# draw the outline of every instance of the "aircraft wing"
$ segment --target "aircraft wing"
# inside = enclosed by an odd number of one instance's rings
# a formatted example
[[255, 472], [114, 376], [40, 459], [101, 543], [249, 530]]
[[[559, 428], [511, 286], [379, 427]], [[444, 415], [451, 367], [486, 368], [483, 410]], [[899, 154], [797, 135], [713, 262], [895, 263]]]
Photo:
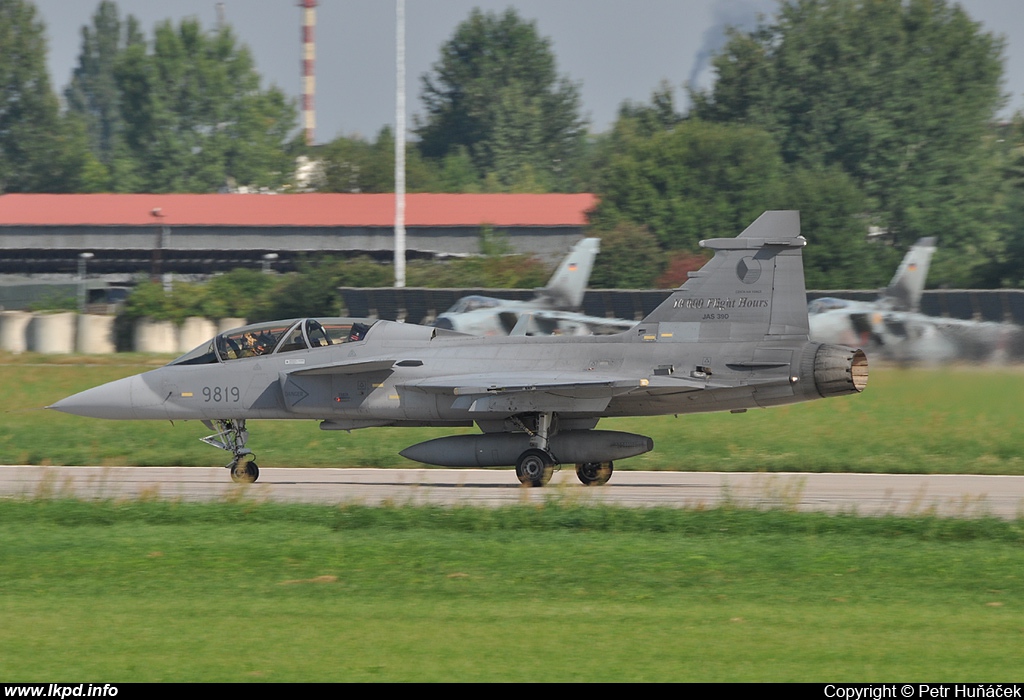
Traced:
[[571, 335], [603, 335], [617, 333], [633, 328], [638, 322], [621, 319], [594, 317], [572, 312], [539, 309], [518, 314], [511, 312], [505, 312], [500, 315], [503, 326], [509, 335], [523, 335], [531, 332], [546, 335], [562, 334]]
[[[647, 391], [652, 379], [598, 374], [591, 372], [510, 372], [506, 373], [486, 373], [424, 378], [400, 384], [398, 388], [458, 396], [453, 406], [465, 408], [472, 412], [487, 412], [508, 413], [540, 411], [555, 411], [581, 413], [599, 412], [605, 409], [614, 397], [630, 393]], [[683, 380], [673, 384], [675, 391], [692, 391], [705, 388], [705, 383], [689, 380]]]
[[615, 395], [628, 392], [646, 386], [648, 380], [607, 375], [596, 375], [592, 372], [508, 372], [504, 373], [482, 373], [424, 378], [407, 382], [401, 386], [431, 393], [442, 393], [458, 395], [534, 391], [552, 391], [568, 396], [574, 396], [597, 392]]
[[592, 334], [609, 334], [628, 330], [636, 326], [638, 322], [622, 319], [595, 317], [577, 313], [548, 310], [540, 310], [533, 313], [538, 324], [548, 324], [552, 329], [545, 332], [549, 334], [553, 333], [560, 323], [581, 324], [587, 327]]
[[301, 376], [345, 374], [357, 374], [382, 371], [390, 369], [400, 363], [413, 363], [422, 364], [422, 361], [414, 360], [374, 359], [375, 360], [343, 361], [306, 368], [300, 365], [285, 370], [285, 374]]

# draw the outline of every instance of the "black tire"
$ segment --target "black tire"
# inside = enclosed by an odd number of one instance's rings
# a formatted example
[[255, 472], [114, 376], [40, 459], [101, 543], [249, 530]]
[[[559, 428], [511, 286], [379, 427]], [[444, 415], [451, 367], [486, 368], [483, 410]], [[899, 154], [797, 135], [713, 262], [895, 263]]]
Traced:
[[576, 465], [576, 472], [581, 483], [587, 486], [597, 486], [606, 484], [612, 476], [613, 470], [613, 461], [606, 462], [591, 462]]
[[520, 455], [516, 467], [517, 477], [524, 486], [533, 487], [541, 487], [547, 484], [552, 476], [554, 463], [548, 452], [538, 449], [529, 449]]
[[240, 462], [231, 467], [231, 478], [236, 483], [252, 483], [256, 482], [259, 476], [259, 468], [255, 461], [250, 461], [246, 462]]

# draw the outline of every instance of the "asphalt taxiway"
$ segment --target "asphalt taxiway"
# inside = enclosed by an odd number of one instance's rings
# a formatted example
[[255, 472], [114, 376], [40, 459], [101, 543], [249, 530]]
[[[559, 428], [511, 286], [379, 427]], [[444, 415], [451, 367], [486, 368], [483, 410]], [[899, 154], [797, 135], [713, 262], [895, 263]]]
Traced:
[[203, 501], [244, 498], [269, 501], [315, 503], [415, 504], [496, 506], [551, 501], [612, 504], [635, 507], [659, 506], [705, 508], [728, 502], [745, 507], [855, 513], [861, 515], [936, 515], [964, 517], [994, 516], [1009, 519], [1024, 517], [1024, 476], [681, 472], [617, 471], [607, 485], [589, 488], [579, 483], [571, 466], [556, 473], [546, 488], [522, 488], [511, 469], [472, 469], [262, 468], [258, 483], [232, 484], [227, 469], [199, 467], [90, 467], [0, 466], [0, 497], [70, 497], [90, 499], [152, 498]]

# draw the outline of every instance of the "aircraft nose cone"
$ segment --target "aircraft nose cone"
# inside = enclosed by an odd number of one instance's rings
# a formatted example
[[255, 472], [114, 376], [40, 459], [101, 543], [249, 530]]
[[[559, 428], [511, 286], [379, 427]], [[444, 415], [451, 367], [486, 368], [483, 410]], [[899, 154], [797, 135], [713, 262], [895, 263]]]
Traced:
[[133, 407], [133, 389], [137, 383], [142, 383], [137, 377], [128, 377], [86, 390], [61, 400], [47, 408], [70, 414], [96, 418], [119, 419], [133, 419], [137, 417]]

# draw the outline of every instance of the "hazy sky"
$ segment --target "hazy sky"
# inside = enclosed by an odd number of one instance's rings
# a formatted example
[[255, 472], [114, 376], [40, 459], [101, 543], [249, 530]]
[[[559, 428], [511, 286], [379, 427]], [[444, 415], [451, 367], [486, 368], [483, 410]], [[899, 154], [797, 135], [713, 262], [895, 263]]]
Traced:
[[[410, 126], [420, 109], [420, 78], [439, 57], [439, 49], [475, 6], [496, 13], [513, 6], [523, 18], [536, 21], [540, 34], [552, 40], [559, 73], [580, 84], [583, 106], [595, 133], [607, 130], [623, 100], [646, 101], [663, 79], [675, 86], [678, 106], [685, 101], [680, 85], [694, 78], [705, 87], [713, 78], [707, 62], [710, 51], [721, 47], [724, 25], [754, 26], [758, 13], [772, 13], [776, 0], [406, 0], [407, 40], [407, 96]], [[359, 134], [371, 140], [383, 125], [394, 123], [395, 67], [394, 0], [318, 0], [316, 36], [317, 142], [328, 141], [340, 134]], [[296, 0], [223, 0], [225, 16], [240, 41], [250, 47], [265, 84], [274, 84], [297, 99], [301, 93], [301, 11]], [[81, 48], [81, 27], [90, 23], [99, 0], [34, 0], [48, 29], [50, 74], [56, 89], [62, 91], [69, 81]], [[1006, 37], [1005, 91], [1013, 96], [1006, 114], [1024, 108], [1024, 25], [1018, 0], [961, 0], [960, 5], [987, 31]], [[122, 15], [135, 14], [150, 39], [155, 22], [197, 16], [204, 27], [213, 28], [217, 17], [217, 0], [117, 0]]]

